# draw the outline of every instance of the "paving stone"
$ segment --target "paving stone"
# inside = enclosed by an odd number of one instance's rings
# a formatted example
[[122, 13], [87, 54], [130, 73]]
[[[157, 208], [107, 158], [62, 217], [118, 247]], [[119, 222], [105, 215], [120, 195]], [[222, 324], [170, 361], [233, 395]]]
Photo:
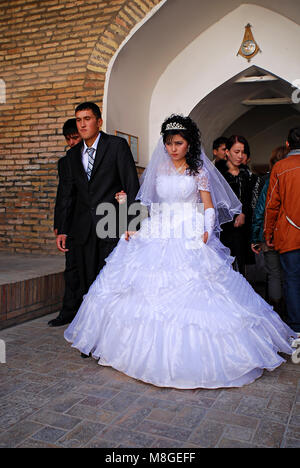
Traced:
[[136, 400], [136, 395], [131, 393], [121, 392], [120, 393], [105, 404], [103, 405], [103, 409], [105, 409], [111, 411], [123, 411], [130, 407]]
[[212, 407], [216, 409], [220, 409], [224, 411], [233, 412], [236, 410], [240, 403], [243, 398], [244, 397], [240, 394], [235, 393], [228, 391], [223, 391], [216, 400], [213, 404]]
[[135, 431], [127, 430], [117, 427], [111, 427], [104, 429], [101, 435], [103, 439], [112, 441], [115, 447], [120, 445], [120, 444], [129, 446], [134, 447], [142, 447], [146, 448], [151, 447], [156, 439], [150, 434], [145, 434], [146, 430], [141, 432], [137, 430]]
[[153, 447], [156, 448], [181, 448], [182, 446], [182, 442], [177, 442], [173, 440], [169, 439], [162, 438], [155, 440]]
[[151, 411], [150, 409], [146, 410], [150, 412], [146, 419], [148, 419], [159, 422], [167, 423], [167, 424], [171, 422], [174, 418], [174, 412], [169, 411], [161, 409], [156, 408]]
[[86, 395], [98, 398], [102, 398], [108, 400], [109, 400], [113, 398], [120, 393], [118, 390], [114, 390], [109, 388], [95, 385], [85, 384], [87, 385], [82, 385], [76, 389], [76, 392], [81, 395], [85, 396]]
[[57, 441], [59, 439], [66, 434], [66, 431], [63, 431], [63, 430], [50, 427], [45, 427], [42, 429], [34, 435], [33, 434], [32, 439], [47, 443], [53, 443]]
[[287, 438], [284, 443], [283, 446], [283, 448], [300, 448], [300, 440], [298, 439]]
[[25, 401], [31, 404], [33, 407], [38, 408], [43, 407], [49, 400], [48, 398], [44, 398], [37, 394], [30, 393], [22, 390], [16, 392], [11, 396], [10, 400], [14, 402], [23, 402]]
[[206, 412], [205, 419], [227, 424], [229, 424], [256, 429], [260, 420], [259, 418], [250, 417], [240, 414], [227, 412], [219, 410], [211, 409]]
[[63, 447], [68, 448], [77, 448], [82, 447], [86, 444], [96, 435], [103, 431], [105, 427], [104, 425], [90, 422], [91, 421], [84, 421], [76, 426], [73, 430], [69, 432], [63, 437], [59, 440], [57, 444]]
[[81, 422], [81, 419], [67, 415], [53, 412], [46, 409], [42, 409], [29, 417], [30, 420], [41, 424], [48, 425], [67, 430], [71, 430], [72, 429]]
[[17, 446], [24, 440], [39, 431], [42, 427], [41, 425], [33, 422], [27, 421], [23, 421], [13, 426], [11, 429], [0, 435], [0, 448], [13, 448]]
[[73, 406], [77, 403], [83, 400], [83, 398], [77, 395], [70, 393], [66, 393], [66, 394], [54, 400], [53, 401], [48, 407], [51, 410], [55, 412], [59, 412], [63, 413], [67, 411]]
[[151, 409], [143, 409], [129, 408], [122, 416], [115, 419], [114, 424], [120, 426], [120, 427], [134, 430], [145, 418], [149, 417], [151, 413]]
[[49, 443], [47, 443], [43, 441], [35, 440], [31, 438], [27, 438], [27, 439], [17, 446], [17, 448], [61, 448], [56, 445]]
[[284, 434], [285, 430], [285, 426], [281, 424], [269, 420], [263, 419], [260, 423], [259, 427], [253, 439], [253, 441], [256, 445], [271, 448], [280, 448], [281, 444]]
[[98, 398], [90, 396], [81, 401], [81, 405], [83, 405], [90, 406], [95, 408], [99, 406], [101, 406], [107, 402], [107, 399], [102, 398]]
[[134, 381], [122, 381], [115, 379], [110, 380], [110, 381], [105, 383], [105, 386], [116, 390], [128, 392], [136, 393], [140, 394], [148, 391], [148, 385], [142, 382]]
[[170, 412], [176, 413], [176, 412], [180, 411], [182, 407], [182, 403], [177, 403], [172, 401], [162, 400], [158, 398], [148, 397], [143, 395], [135, 401], [134, 406], [141, 408], [155, 409], [156, 408]]
[[287, 427], [286, 436], [287, 438], [291, 438], [300, 439], [300, 426], [294, 426], [291, 424]]
[[291, 415], [290, 424], [293, 425], [300, 426], [300, 404], [295, 404], [292, 411]]
[[95, 437], [85, 445], [85, 448], [116, 448], [120, 445], [119, 444], [113, 441], [102, 439], [104, 438], [99, 437]]
[[145, 420], [135, 429], [141, 432], [148, 433], [150, 434], [162, 436], [179, 441], [187, 441], [192, 432], [191, 430], [174, 426], [147, 420]]
[[0, 420], [0, 429], [6, 430], [13, 426], [20, 421], [24, 420], [29, 416], [36, 412], [38, 408], [32, 406], [27, 403], [22, 401], [20, 402], [10, 401], [10, 406], [6, 409], [4, 413], [1, 413]]
[[228, 425], [225, 429], [224, 434], [224, 438], [229, 438], [227, 439], [243, 442], [241, 441], [250, 442], [255, 432], [255, 430], [247, 427], [236, 426]]
[[86, 406], [79, 403], [71, 408], [67, 413], [69, 415], [83, 419], [105, 424], [109, 424], [115, 420], [119, 416], [117, 413], [109, 412], [97, 407], [97, 408]]
[[50, 398], [55, 398], [59, 396], [61, 396], [70, 392], [71, 391], [76, 391], [79, 385], [75, 382], [69, 381], [69, 380], [55, 379], [56, 384], [53, 382], [47, 389], [43, 390], [40, 394], [41, 397]]
[[283, 371], [283, 369], [278, 379], [278, 383], [286, 386], [290, 386], [297, 387], [297, 386], [299, 382], [300, 376], [298, 373], [291, 371]]
[[197, 427], [203, 419], [206, 414], [206, 410], [204, 409], [198, 408], [194, 408], [189, 406], [185, 406], [177, 413], [175, 417], [172, 421], [172, 425], [181, 427], [185, 427], [191, 429], [193, 429]]
[[293, 407], [294, 400], [294, 396], [292, 395], [276, 392], [274, 392], [267, 406], [270, 410], [271, 409], [281, 412], [290, 413], [290, 412]]
[[214, 448], [217, 444], [223, 433], [226, 426], [225, 424], [217, 423], [219, 422], [205, 420], [200, 425], [193, 433], [189, 438], [189, 441], [193, 443], [198, 447], [205, 448]]
[[19, 382], [14, 380], [6, 383], [2, 385], [0, 385], [0, 398], [7, 396], [11, 396], [12, 394], [18, 390], [23, 389], [26, 385], [26, 383], [24, 382]]
[[244, 442], [224, 438], [223, 437], [218, 446], [218, 448], [258, 448], [257, 446]]

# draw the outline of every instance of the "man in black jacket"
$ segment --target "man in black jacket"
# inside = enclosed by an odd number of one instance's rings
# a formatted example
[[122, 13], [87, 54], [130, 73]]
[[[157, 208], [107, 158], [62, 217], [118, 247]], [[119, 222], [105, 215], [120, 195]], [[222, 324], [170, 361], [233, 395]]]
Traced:
[[78, 131], [83, 141], [69, 150], [67, 154], [71, 170], [64, 194], [64, 223], [60, 226], [57, 238], [57, 245], [60, 251], [66, 252], [66, 241], [68, 236], [74, 237], [77, 263], [80, 275], [80, 294], [85, 294], [105, 263], [105, 259], [112, 251], [116, 245], [122, 232], [117, 232], [107, 237], [97, 234], [97, 226], [105, 216], [102, 208], [107, 205], [115, 210], [115, 218], [112, 223], [119, 227], [119, 215], [120, 207], [115, 197], [117, 193], [124, 191], [127, 195], [128, 208], [134, 201], [139, 188], [139, 182], [133, 157], [126, 140], [122, 138], [107, 134], [101, 131], [102, 121], [100, 109], [95, 103], [85, 102], [76, 107], [75, 114]]
[[[79, 275], [77, 267], [73, 242], [71, 237], [69, 237], [67, 243], [67, 250], [65, 254], [66, 262], [64, 274], [65, 284], [65, 289], [62, 308], [57, 318], [51, 320], [47, 323], [51, 327], [56, 327], [64, 325], [71, 322], [75, 315], [81, 303], [82, 299], [79, 292]], [[64, 192], [69, 177], [68, 175], [70, 170], [68, 162], [68, 157], [64, 155], [58, 162], [58, 170], [59, 182], [57, 192], [54, 215], [54, 232], [56, 236], [61, 227], [65, 210], [64, 207]], [[78, 132], [75, 118], [66, 120], [63, 126], [63, 134], [69, 147], [71, 148], [80, 143], [82, 139]]]

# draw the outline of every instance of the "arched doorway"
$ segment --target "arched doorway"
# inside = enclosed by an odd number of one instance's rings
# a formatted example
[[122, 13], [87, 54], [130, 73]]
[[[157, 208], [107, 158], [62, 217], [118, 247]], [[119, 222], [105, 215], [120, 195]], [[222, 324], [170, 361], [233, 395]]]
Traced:
[[[240, 0], [230, 0], [226, 2], [216, 0], [213, 5], [197, 0], [189, 0], [189, 10], [181, 0], [166, 1], [162, 6], [133, 36], [122, 49], [116, 58], [106, 85], [105, 114], [107, 131], [113, 133], [116, 129], [139, 137], [140, 145], [140, 165], [145, 166], [158, 139], [160, 125], [166, 116], [174, 112], [192, 114], [199, 111], [199, 105], [226, 83], [249, 69], [249, 64], [245, 59], [236, 56], [243, 37], [244, 27], [249, 21], [252, 25], [255, 37], [263, 52], [252, 60], [251, 65], [263, 70], [267, 70], [288, 86], [300, 76], [300, 63], [294, 58], [298, 55], [297, 45], [300, 39], [300, 13], [290, 1], [285, 2], [262, 0], [259, 7], [251, 1], [244, 5]], [[215, 124], [215, 133], [229, 129], [232, 123], [241, 117], [242, 113], [232, 111], [226, 125], [218, 123], [218, 118], [212, 107], [205, 117], [207, 121], [203, 128], [211, 128]], [[213, 137], [210, 131], [205, 130], [208, 146]], [[274, 31], [280, 31], [280, 38], [274, 46]]]
[[190, 115], [197, 123], [203, 134], [203, 141], [206, 152], [210, 157], [213, 140], [219, 136], [223, 135], [228, 137], [233, 134], [244, 135], [250, 143], [252, 168], [264, 171], [266, 167], [272, 149], [285, 143], [286, 137], [290, 128], [300, 125], [300, 106], [293, 102], [290, 83], [256, 66], [252, 66], [226, 82], [209, 94], [195, 106]]

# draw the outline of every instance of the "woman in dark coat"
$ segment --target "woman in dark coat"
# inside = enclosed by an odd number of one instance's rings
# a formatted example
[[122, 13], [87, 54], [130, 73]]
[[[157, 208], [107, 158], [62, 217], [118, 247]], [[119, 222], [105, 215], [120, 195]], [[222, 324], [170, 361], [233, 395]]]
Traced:
[[245, 267], [249, 252], [249, 227], [251, 224], [252, 210], [251, 206], [252, 190], [252, 186], [248, 172], [242, 165], [245, 148], [248, 144], [246, 139], [241, 136], [234, 135], [228, 139], [227, 148], [227, 161], [221, 161], [215, 164], [229, 184], [241, 202], [243, 209], [242, 213], [234, 218], [232, 222], [224, 224], [220, 237], [221, 242], [230, 249], [231, 255], [236, 258], [235, 267], [241, 274], [245, 275]]

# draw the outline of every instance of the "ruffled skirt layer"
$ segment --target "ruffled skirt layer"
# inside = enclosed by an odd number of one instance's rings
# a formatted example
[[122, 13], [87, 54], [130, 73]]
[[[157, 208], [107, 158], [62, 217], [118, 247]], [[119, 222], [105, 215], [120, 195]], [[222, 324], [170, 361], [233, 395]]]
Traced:
[[116, 248], [107, 259], [107, 263], [91, 287], [73, 321], [65, 332], [65, 338], [77, 349], [98, 359], [100, 365], [110, 366], [132, 377], [158, 386], [184, 389], [201, 388], [238, 387], [253, 381], [261, 375], [264, 369], [272, 371], [284, 361], [279, 352], [292, 354], [289, 339], [293, 332], [261, 297], [257, 295], [243, 276], [233, 270], [231, 266], [232, 258], [216, 237], [198, 249], [188, 249], [184, 239], [149, 239], [138, 235], [127, 242], [122, 238]]

